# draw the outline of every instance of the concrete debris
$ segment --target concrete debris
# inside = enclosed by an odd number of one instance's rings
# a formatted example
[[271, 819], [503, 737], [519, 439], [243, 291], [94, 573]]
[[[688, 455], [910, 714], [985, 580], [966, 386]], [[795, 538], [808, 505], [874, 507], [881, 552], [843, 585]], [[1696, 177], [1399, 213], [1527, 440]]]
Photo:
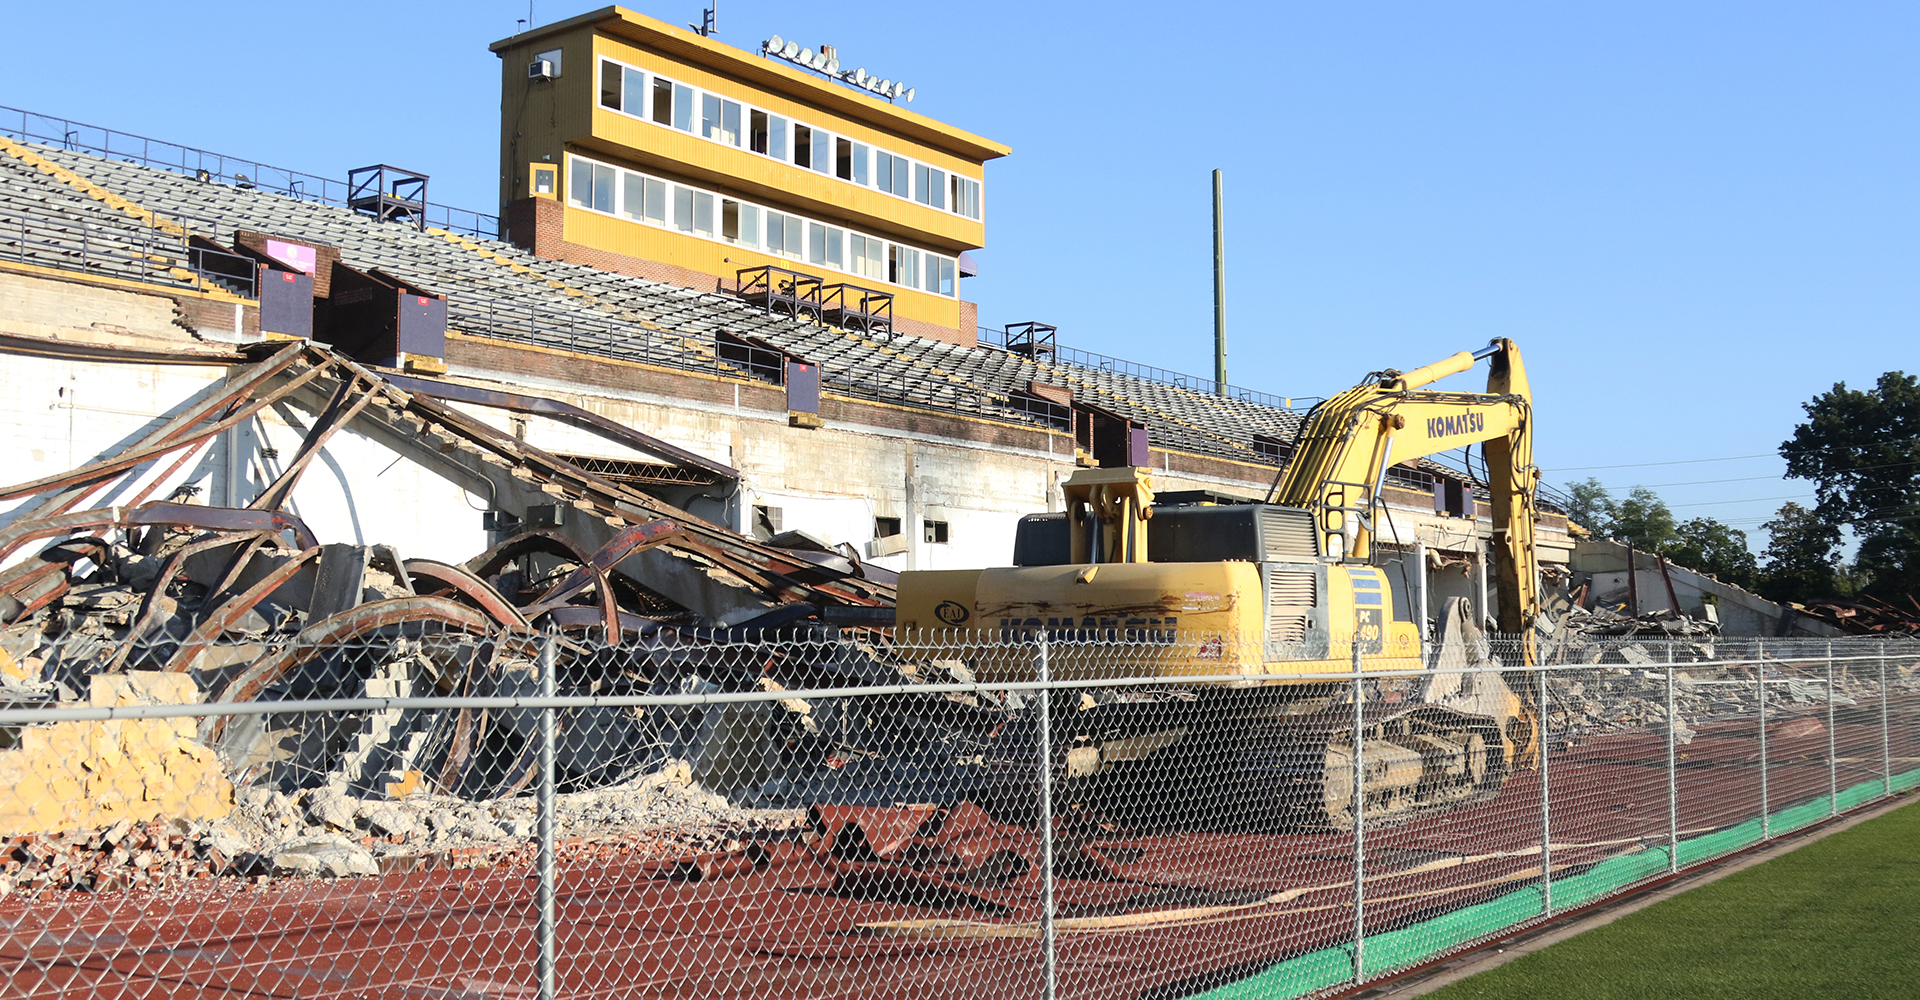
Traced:
[[1863, 594], [1859, 599], [1818, 601], [1805, 606], [1793, 605], [1793, 610], [1800, 614], [1823, 621], [1849, 634], [1887, 636], [1920, 636], [1920, 599], [1905, 594], [1907, 608]]
[[[704, 521], [632, 485], [606, 480], [441, 401], [475, 402], [476, 388], [379, 374], [317, 344], [269, 345], [247, 366], [142, 438], [69, 472], [0, 489], [0, 499], [23, 502], [0, 528], [0, 562], [32, 543], [44, 547], [0, 571], [0, 700], [51, 707], [94, 699], [103, 679], [170, 677], [160, 701], [178, 704], [308, 698], [402, 697], [432, 692], [495, 695], [534, 692], [541, 636], [557, 633], [561, 694], [750, 689], [760, 685], [899, 683], [905, 675], [871, 647], [844, 641], [891, 623], [892, 575], [848, 557], [778, 548]], [[58, 784], [46, 795], [0, 800], [0, 833], [48, 832], [172, 814], [213, 820], [231, 806], [236, 781], [246, 803], [272, 806], [246, 786], [289, 795], [325, 787], [330, 795], [306, 799], [297, 821], [344, 833], [363, 824], [343, 800], [423, 794], [478, 801], [527, 792], [534, 749], [532, 715], [480, 711], [226, 717], [115, 725], [139, 781], [80, 764], [73, 747], [98, 743], [91, 728], [66, 725], [0, 732], [0, 770]], [[394, 546], [322, 542], [286, 505], [313, 455], [349, 423], [443, 474], [466, 477], [496, 504], [499, 543], [459, 565], [403, 556]], [[796, 726], [809, 740], [823, 737], [806, 703], [796, 700], [762, 709], [660, 712], [594, 709], [569, 716], [559, 763], [567, 789], [615, 786], [679, 758], [691, 762], [704, 782], [728, 792], [765, 783], [777, 763], [760, 744]], [[147, 499], [162, 481], [144, 478], [159, 463], [183, 463], [225, 429], [268, 406], [305, 408], [313, 414], [304, 443], [247, 509]], [[778, 637], [797, 641], [793, 654], [743, 663], [727, 644]], [[631, 442], [645, 437], [582, 412], [583, 430]], [[383, 812], [379, 835], [413, 837], [407, 818]], [[513, 833], [489, 821], [475, 827], [484, 839]], [[625, 654], [606, 648], [637, 640], [652, 648]], [[79, 508], [88, 496], [115, 498], [112, 507]], [[645, 438], [684, 463], [704, 460]], [[24, 801], [47, 815], [5, 813]], [[703, 476], [731, 472], [706, 462]]]
[[1559, 631], [1591, 636], [1640, 636], [1665, 639], [1701, 637], [1719, 635], [1719, 629], [1715, 623], [1664, 610], [1640, 615], [1630, 615], [1606, 607], [1584, 608], [1575, 606], [1567, 609], [1558, 624]]

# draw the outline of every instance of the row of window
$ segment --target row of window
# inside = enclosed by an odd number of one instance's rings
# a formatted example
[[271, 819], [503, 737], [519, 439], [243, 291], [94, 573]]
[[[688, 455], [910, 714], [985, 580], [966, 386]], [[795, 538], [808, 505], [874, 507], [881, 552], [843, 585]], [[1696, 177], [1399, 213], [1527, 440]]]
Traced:
[[950, 297], [957, 295], [955, 259], [688, 186], [569, 154], [568, 200], [574, 206], [748, 248], [871, 279]]
[[901, 156], [654, 74], [649, 81], [647, 72], [612, 60], [601, 60], [600, 103], [603, 107], [802, 167], [977, 220], [981, 218], [980, 182]]

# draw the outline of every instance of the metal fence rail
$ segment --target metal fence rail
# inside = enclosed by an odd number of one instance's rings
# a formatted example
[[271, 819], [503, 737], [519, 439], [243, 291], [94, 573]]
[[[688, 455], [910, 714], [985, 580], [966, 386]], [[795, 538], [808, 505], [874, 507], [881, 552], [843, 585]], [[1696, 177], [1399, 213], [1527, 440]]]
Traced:
[[[876, 632], [737, 635], [663, 631], [638, 644], [606, 645], [581, 634], [473, 634], [415, 623], [328, 647], [239, 632], [201, 650], [185, 674], [139, 669], [172, 659], [180, 644], [0, 638], [0, 837], [0, 945], [7, 996], [156, 996], [228, 990], [315, 996], [958, 995], [998, 997], [1303, 996], [1367, 982], [1920, 785], [1920, 643], [1774, 640], [1497, 642], [1423, 670], [1416, 653], [1358, 672], [1341, 660], [1269, 661], [1261, 670], [1311, 670], [1310, 685], [1271, 686], [1272, 673], [1155, 677], [1156, 665], [1235, 655], [1207, 636], [1114, 636], [1122, 642]], [[1510, 693], [1545, 707], [1525, 726], [1488, 737], [1517, 751], [1420, 755], [1426, 730], [1404, 724], [1413, 702], [1493, 705]], [[1366, 739], [1302, 738], [1353, 725]]]
[[[12, 107], [0, 106], [0, 134], [19, 140], [45, 143], [71, 151], [86, 152], [212, 181], [265, 190], [323, 204], [346, 206], [349, 194], [347, 182], [236, 157]], [[426, 206], [426, 224], [481, 238], [499, 239], [500, 229], [498, 216], [428, 202]]]

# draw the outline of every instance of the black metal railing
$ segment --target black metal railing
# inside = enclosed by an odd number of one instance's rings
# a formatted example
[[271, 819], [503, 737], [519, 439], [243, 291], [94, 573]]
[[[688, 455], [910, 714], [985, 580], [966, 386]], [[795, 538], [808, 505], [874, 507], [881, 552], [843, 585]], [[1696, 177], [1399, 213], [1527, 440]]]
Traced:
[[246, 298], [255, 298], [256, 284], [251, 261], [224, 251], [190, 245], [188, 238], [149, 222], [143, 223], [130, 217], [123, 223], [107, 225], [63, 214], [25, 210], [16, 205], [0, 205], [0, 257], [22, 263], [172, 287], [195, 287], [195, 276]]
[[[1218, 384], [1214, 380], [1063, 346], [1050, 340], [1047, 353], [1052, 362], [1116, 374], [1143, 381], [1166, 385], [1200, 394], [1215, 396]], [[1283, 410], [1303, 412], [1321, 399], [1317, 397], [1286, 397], [1228, 384], [1226, 398]], [[1028, 351], [1014, 350], [1024, 342], [1020, 333], [979, 326], [976, 338], [981, 345], [1031, 356]]]
[[[21, 141], [38, 142], [76, 152], [84, 152], [169, 171], [203, 180], [274, 192], [307, 201], [345, 207], [349, 200], [348, 182], [265, 164], [252, 159], [236, 157], [6, 106], [0, 106], [0, 133]], [[497, 216], [428, 202], [425, 208], [425, 224], [477, 237], [498, 240], [501, 228]]]

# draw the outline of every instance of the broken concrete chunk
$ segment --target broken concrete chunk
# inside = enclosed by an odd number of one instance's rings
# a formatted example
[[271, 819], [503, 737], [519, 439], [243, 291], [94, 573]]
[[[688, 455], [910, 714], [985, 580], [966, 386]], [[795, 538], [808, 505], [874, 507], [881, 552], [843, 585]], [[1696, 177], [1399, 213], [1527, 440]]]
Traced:
[[425, 827], [411, 811], [399, 806], [385, 806], [374, 810], [365, 818], [369, 830], [377, 835], [388, 836], [411, 837], [426, 833]]
[[378, 865], [371, 853], [358, 846], [342, 840], [329, 839], [304, 841], [284, 847], [272, 855], [272, 864], [275, 869], [286, 873], [343, 877], [354, 875], [378, 875]]
[[306, 804], [306, 815], [314, 824], [344, 831], [354, 829], [358, 803], [337, 789], [331, 788], [315, 789], [308, 797]]

